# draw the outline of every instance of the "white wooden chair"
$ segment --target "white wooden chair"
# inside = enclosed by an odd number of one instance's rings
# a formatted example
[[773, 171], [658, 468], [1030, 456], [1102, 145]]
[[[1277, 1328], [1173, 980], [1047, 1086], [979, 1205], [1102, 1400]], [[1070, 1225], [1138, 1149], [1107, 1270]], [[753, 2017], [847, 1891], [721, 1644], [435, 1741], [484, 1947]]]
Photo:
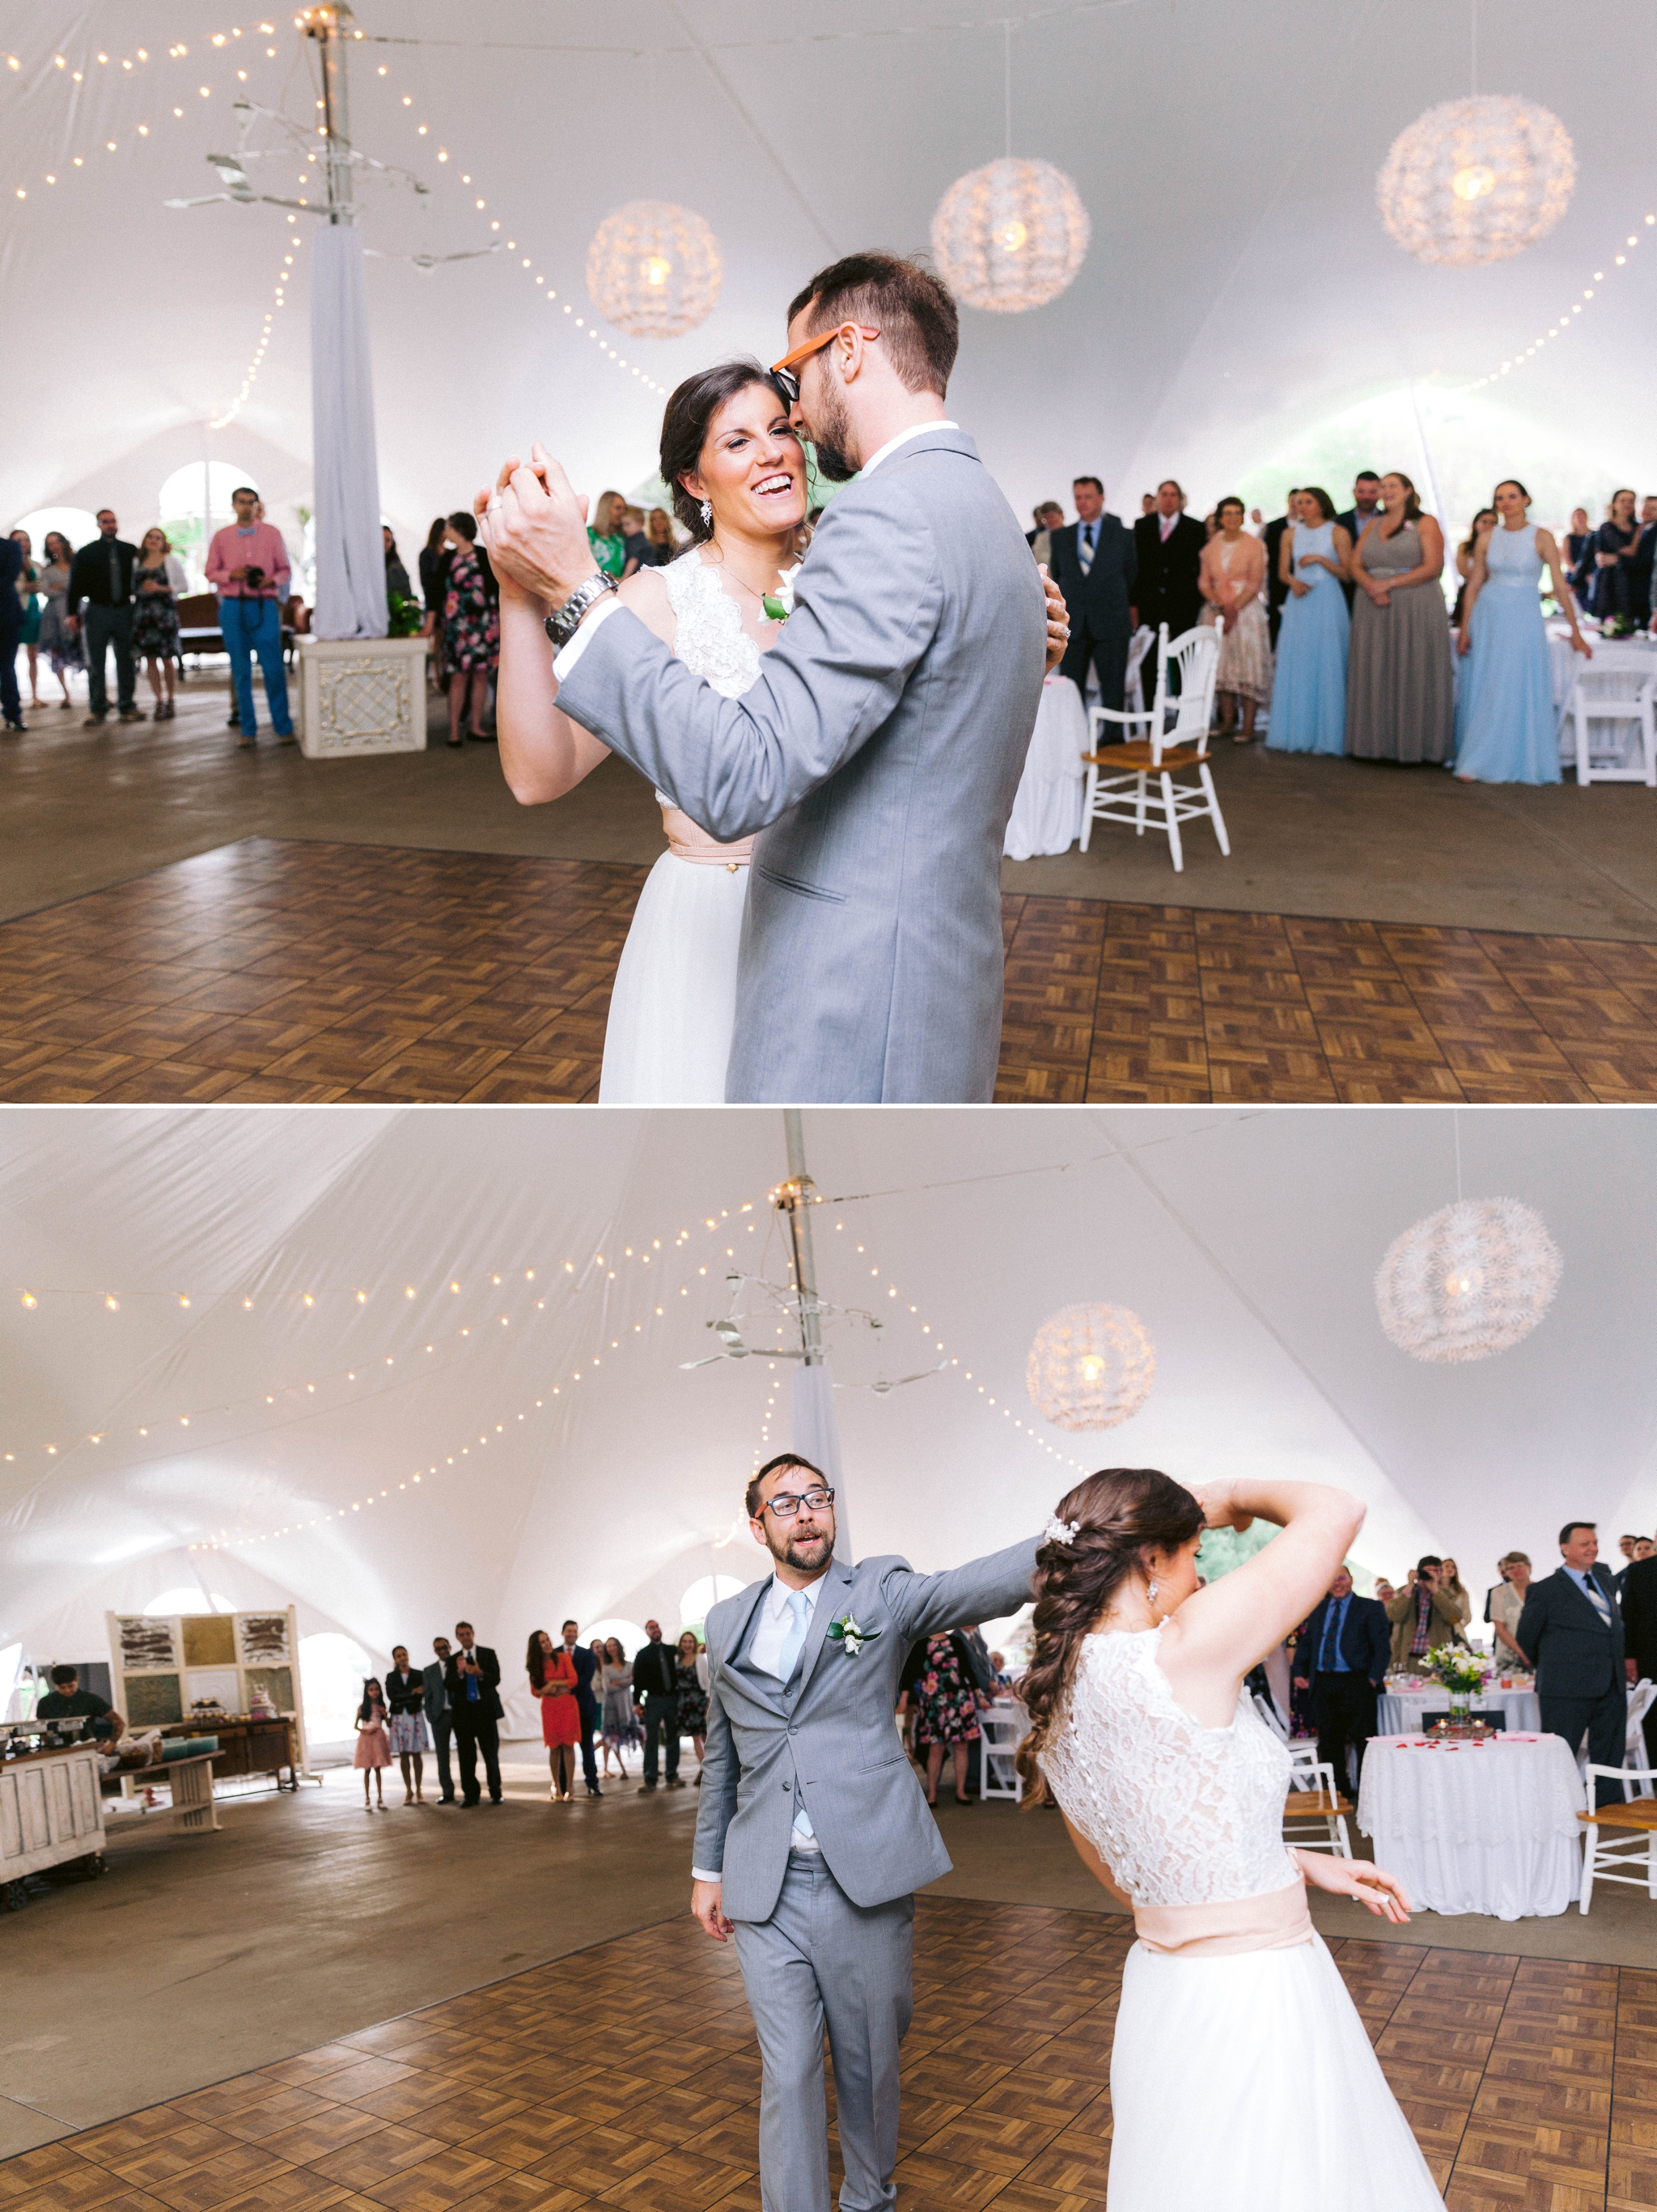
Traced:
[[1252, 1693], [1253, 1702], [1260, 1717], [1272, 1734], [1280, 1742], [1288, 1743], [1287, 1727], [1272, 1698], [1268, 1696], [1263, 1697], [1257, 1692]]
[[[1586, 1832], [1579, 1908], [1581, 1915], [1588, 1912], [1595, 1880], [1618, 1881], [1644, 1888], [1649, 1899], [1657, 1902], [1657, 1800], [1642, 1794], [1627, 1802], [1593, 1808], [1577, 1815]], [[1587, 1765], [1585, 1778], [1589, 1800], [1593, 1800], [1599, 1777], [1624, 1784], [1625, 1793], [1642, 1784], [1648, 1794], [1657, 1770]]]
[[1144, 663], [1157, 641], [1157, 633], [1142, 623], [1132, 636], [1124, 682], [1125, 705], [1131, 713], [1142, 714], [1145, 711], [1143, 684]]
[[[1229, 845], [1213, 785], [1208, 755], [1219, 649], [1218, 625], [1199, 626], [1170, 642], [1165, 623], [1158, 629], [1156, 691], [1148, 714], [1095, 707], [1089, 715], [1096, 747], [1104, 725], [1117, 725], [1130, 733], [1125, 741], [1083, 755], [1088, 766], [1079, 849], [1087, 852], [1095, 820], [1129, 823], [1141, 836], [1148, 825], [1167, 835], [1174, 871], [1183, 872], [1181, 823], [1200, 818], [1211, 819], [1222, 854], [1229, 856]], [[1197, 782], [1174, 782], [1174, 773], [1196, 768]], [[1176, 695], [1170, 689], [1170, 675], [1177, 670], [1181, 687]]]
[[1642, 1765], [1648, 1755], [1644, 1738], [1643, 1722], [1657, 1694], [1657, 1683], [1643, 1677], [1629, 1692], [1624, 1767], [1641, 1777], [1637, 1794], [1647, 1797], [1654, 1796], [1652, 1783]]
[[[1642, 783], [1657, 789], [1657, 673], [1642, 677], [1640, 669], [1611, 667], [1597, 671], [1591, 664], [1576, 675], [1569, 707], [1574, 726], [1575, 775], [1579, 787], [1598, 781], [1627, 781]], [[1621, 756], [1614, 757], [1603, 740], [1594, 758], [1593, 723], [1637, 724]]]
[[1031, 1726], [1028, 1711], [1018, 1700], [998, 1705], [979, 1715], [981, 1740], [980, 1796], [985, 1800], [1005, 1799], [1016, 1804], [1022, 1803], [1023, 1778], [1016, 1765], [1016, 1752]]
[[1285, 1843], [1295, 1848], [1329, 1850], [1335, 1856], [1348, 1859], [1353, 1856], [1345, 1818], [1355, 1808], [1336, 1788], [1332, 1765], [1314, 1759], [1291, 1767], [1291, 1788], [1285, 1804], [1284, 1832]]

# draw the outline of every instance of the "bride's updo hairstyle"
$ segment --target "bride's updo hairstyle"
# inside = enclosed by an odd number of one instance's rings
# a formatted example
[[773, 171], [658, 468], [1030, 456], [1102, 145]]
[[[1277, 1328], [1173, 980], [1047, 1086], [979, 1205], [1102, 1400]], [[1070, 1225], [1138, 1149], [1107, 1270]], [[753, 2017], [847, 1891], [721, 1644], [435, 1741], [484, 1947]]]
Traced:
[[1041, 1804], [1048, 1796], [1037, 1757], [1061, 1715], [1083, 1638], [1094, 1630], [1144, 1546], [1172, 1553], [1201, 1533], [1206, 1522], [1203, 1509], [1193, 1494], [1161, 1471], [1112, 1468], [1090, 1475], [1068, 1492], [1057, 1507], [1055, 1519], [1077, 1527], [1069, 1541], [1045, 1540], [1035, 1555], [1033, 1657], [1018, 1690], [1033, 1723], [1016, 1756], [1025, 1784], [1024, 1804]]
[[664, 415], [659, 450], [659, 471], [663, 482], [670, 489], [675, 516], [697, 545], [712, 537], [712, 525], [702, 520], [700, 501], [683, 486], [682, 476], [697, 471], [713, 419], [731, 398], [754, 385], [766, 387], [782, 412], [787, 410], [768, 374], [752, 357], [719, 363], [685, 380], [671, 395]]

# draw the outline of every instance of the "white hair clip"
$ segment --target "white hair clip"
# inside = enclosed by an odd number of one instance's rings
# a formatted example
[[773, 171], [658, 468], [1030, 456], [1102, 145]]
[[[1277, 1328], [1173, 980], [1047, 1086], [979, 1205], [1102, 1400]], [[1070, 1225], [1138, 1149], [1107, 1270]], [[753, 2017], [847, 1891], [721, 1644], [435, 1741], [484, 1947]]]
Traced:
[[1081, 1525], [1079, 1522], [1065, 1522], [1054, 1516], [1049, 1517], [1042, 1531], [1043, 1541], [1063, 1545], [1068, 1545], [1073, 1542]]

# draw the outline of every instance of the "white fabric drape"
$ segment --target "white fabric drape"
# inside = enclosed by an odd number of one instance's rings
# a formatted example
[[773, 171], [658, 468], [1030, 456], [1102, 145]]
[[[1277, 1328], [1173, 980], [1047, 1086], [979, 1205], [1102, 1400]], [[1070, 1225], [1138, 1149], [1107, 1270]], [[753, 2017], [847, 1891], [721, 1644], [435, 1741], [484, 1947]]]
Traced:
[[849, 1506], [844, 1492], [832, 1370], [827, 1364], [810, 1367], [802, 1363], [794, 1368], [792, 1393], [792, 1448], [821, 1470], [837, 1493], [837, 1556], [852, 1559]]
[[1004, 842], [1005, 854], [1016, 860], [1064, 853], [1080, 837], [1084, 769], [1082, 757], [1089, 744], [1089, 725], [1079, 691], [1072, 679], [1054, 673], [1044, 684], [1035, 726]]
[[316, 520], [316, 593], [313, 632], [323, 639], [385, 637], [388, 621], [361, 238], [355, 225], [325, 223], [318, 226], [312, 265], [312, 334], [313, 452]]

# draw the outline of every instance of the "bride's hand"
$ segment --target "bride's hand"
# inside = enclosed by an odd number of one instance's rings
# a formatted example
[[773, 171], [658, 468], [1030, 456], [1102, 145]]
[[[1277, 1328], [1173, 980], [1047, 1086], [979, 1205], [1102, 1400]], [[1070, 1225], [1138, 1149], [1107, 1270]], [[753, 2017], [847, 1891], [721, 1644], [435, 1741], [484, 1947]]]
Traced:
[[1233, 1501], [1234, 1482], [1223, 1481], [1199, 1486], [1193, 1493], [1205, 1513], [1206, 1527], [1211, 1528], [1229, 1528], [1241, 1532], [1252, 1526], [1253, 1515], [1241, 1510]]
[[513, 460], [501, 469], [494, 491], [474, 501], [483, 539], [497, 578], [506, 577], [519, 588], [518, 595], [561, 606], [579, 585], [598, 569], [586, 532], [586, 501], [575, 495], [560, 464], [536, 441], [529, 465]]
[[1049, 574], [1045, 564], [1039, 564], [1039, 571], [1042, 578], [1047, 605], [1047, 641], [1045, 673], [1052, 673], [1063, 659], [1070, 641], [1070, 629], [1067, 607], [1061, 590]]
[[1320, 1852], [1297, 1851], [1294, 1854], [1309, 1886], [1331, 1894], [1347, 1896], [1364, 1905], [1369, 1911], [1395, 1924], [1406, 1924], [1410, 1917], [1408, 1897], [1397, 1878], [1363, 1861], [1337, 1859]]

